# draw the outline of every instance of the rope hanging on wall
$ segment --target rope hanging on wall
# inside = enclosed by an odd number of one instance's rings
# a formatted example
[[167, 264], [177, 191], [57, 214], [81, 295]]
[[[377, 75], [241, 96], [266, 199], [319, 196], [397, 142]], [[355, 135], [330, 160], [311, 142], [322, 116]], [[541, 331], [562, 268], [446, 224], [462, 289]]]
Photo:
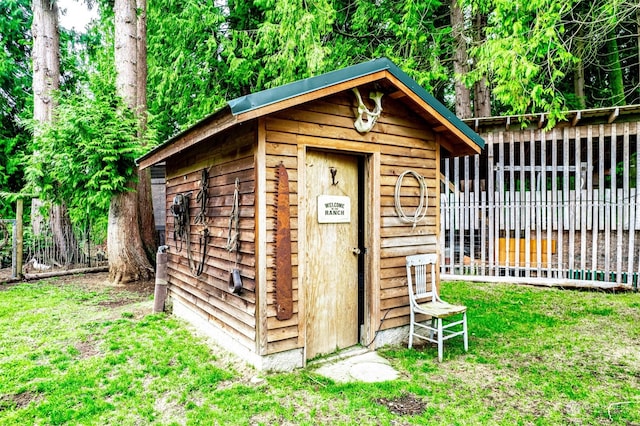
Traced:
[[239, 220], [239, 180], [240, 179], [236, 178], [233, 199], [232, 208], [229, 219], [227, 242], [225, 247], [228, 252], [238, 251]]
[[190, 234], [187, 238], [187, 242], [188, 248], [187, 252], [189, 263], [190, 271], [194, 277], [199, 277], [203, 273], [205, 262], [207, 246], [210, 238], [210, 236], [208, 228], [204, 228], [201, 232], [199, 239], [199, 249], [201, 254], [201, 258], [199, 263], [194, 260], [191, 245]]
[[200, 188], [196, 195], [196, 200], [199, 206], [199, 210], [198, 214], [194, 218], [194, 224], [205, 224], [206, 220], [206, 209], [209, 196], [208, 193], [208, 183], [209, 177], [207, 169], [203, 169], [202, 172]]
[[[394, 199], [395, 209], [398, 216], [403, 222], [412, 224], [413, 228], [426, 217], [427, 211], [428, 193], [426, 183], [423, 176], [412, 170], [408, 170], [399, 175], [395, 186]], [[418, 181], [419, 187], [419, 203], [413, 215], [414, 216], [407, 216], [404, 211], [401, 204], [400, 193], [402, 186], [403, 180], [406, 175], [411, 175]]]
[[208, 172], [205, 168], [202, 172], [202, 177], [196, 199], [199, 204], [199, 212], [194, 218], [193, 225], [205, 225], [200, 233], [198, 245], [200, 256], [199, 262], [194, 259], [193, 248], [192, 250], [190, 215], [189, 208], [191, 193], [187, 193], [177, 194], [174, 198], [170, 210], [174, 218], [174, 240], [176, 244], [177, 253], [181, 251], [183, 242], [186, 248], [188, 262], [190, 271], [193, 276], [198, 277], [202, 274], [204, 269], [207, 249], [210, 238], [210, 234], [206, 224], [206, 208], [208, 197]]

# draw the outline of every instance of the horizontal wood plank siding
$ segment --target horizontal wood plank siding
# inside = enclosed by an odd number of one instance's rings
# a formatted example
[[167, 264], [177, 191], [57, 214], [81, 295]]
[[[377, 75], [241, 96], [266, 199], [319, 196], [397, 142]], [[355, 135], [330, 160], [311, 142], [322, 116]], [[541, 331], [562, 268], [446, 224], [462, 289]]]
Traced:
[[[303, 207], [298, 205], [297, 154], [299, 146], [367, 154], [379, 152], [381, 161], [380, 167], [381, 175], [373, 178], [380, 189], [380, 217], [373, 218], [373, 225], [380, 227], [380, 270], [371, 272], [379, 277], [380, 284], [379, 293], [372, 296], [380, 299], [379, 310], [372, 316], [377, 319], [386, 316], [381, 329], [408, 323], [408, 302], [405, 273], [405, 255], [437, 251], [439, 223], [437, 214], [439, 165], [437, 161], [435, 135], [428, 125], [400, 103], [388, 97], [383, 98], [383, 113], [370, 133], [360, 134], [354, 129], [355, 97], [349, 92], [276, 113], [265, 119], [266, 129], [268, 224], [267, 238], [270, 243], [274, 240], [275, 209], [269, 207], [275, 204], [276, 167], [282, 163], [288, 170], [291, 188], [291, 215], [294, 276], [294, 318], [296, 318], [299, 287], [297, 272], [298, 259], [303, 259], [298, 252], [298, 213]], [[411, 169], [424, 177], [428, 190], [427, 216], [415, 227], [400, 220], [395, 209], [395, 186], [400, 174]], [[271, 308], [274, 288], [274, 272], [270, 269], [268, 283], [269, 304], [268, 333], [268, 352], [304, 346], [303, 336], [294, 336], [290, 320], [282, 323], [275, 318], [275, 309]], [[409, 215], [414, 213], [419, 201], [419, 184], [413, 177], [406, 176], [399, 194], [404, 212]], [[269, 258], [269, 268], [273, 269], [274, 261]]]
[[[251, 351], [255, 351], [256, 328], [255, 209], [255, 154], [256, 126], [251, 124], [245, 124], [203, 142], [167, 161], [166, 206], [167, 223], [165, 240], [168, 246], [169, 293], [174, 297], [210, 322], [223, 329]], [[189, 194], [190, 244], [174, 237], [175, 224], [170, 208], [174, 198], [177, 194]], [[239, 248], [238, 255], [227, 250], [230, 216], [232, 212], [236, 179], [239, 179]], [[206, 206], [204, 223], [195, 224], [194, 219], [201, 209], [196, 197], [200, 189], [203, 168], [208, 170], [208, 201]], [[238, 296], [229, 291], [229, 272], [235, 267], [240, 269], [243, 287], [242, 293]], [[205, 250], [203, 273], [196, 277], [188, 259], [189, 250], [195, 263], [202, 260], [202, 250]], [[200, 243], [205, 227], [211, 236], [206, 247], [202, 247]]]
[[[266, 135], [265, 165], [266, 169], [266, 239], [267, 243], [266, 256], [267, 267], [266, 280], [266, 323], [267, 327], [266, 338], [266, 347], [260, 349], [269, 354], [303, 347], [303, 340], [300, 334], [299, 296], [298, 273], [298, 215], [299, 209], [297, 157], [298, 144], [297, 135], [298, 128], [297, 123], [269, 117], [265, 119]], [[275, 289], [276, 281], [275, 237], [276, 233], [277, 195], [278, 178], [277, 169], [282, 163], [287, 171], [289, 186], [291, 246], [293, 316], [286, 320], [277, 320]]]
[[[304, 214], [305, 204], [303, 162], [307, 148], [364, 156], [366, 181], [364, 199], [376, 204], [364, 206], [366, 227], [376, 236], [366, 241], [377, 244], [368, 251], [367, 265], [375, 265], [366, 274], [365, 306], [366, 340], [372, 338], [375, 331], [408, 324], [409, 318], [405, 271], [406, 255], [438, 251], [440, 221], [438, 212], [440, 168], [436, 135], [429, 124], [399, 100], [387, 95], [382, 99], [383, 111], [372, 131], [362, 134], [355, 130], [354, 123], [357, 106], [354, 94], [350, 90], [307, 103], [297, 105], [242, 124], [215, 135], [167, 159], [166, 222], [166, 242], [170, 246], [168, 261], [171, 295], [200, 315], [224, 330], [244, 346], [261, 356], [305, 347], [304, 291], [301, 287], [305, 256], [301, 251], [305, 244]], [[282, 164], [287, 170], [289, 179], [293, 314], [288, 320], [277, 320], [275, 304], [275, 234], [277, 194], [277, 169]], [[190, 243], [174, 239], [174, 219], [170, 210], [172, 201], [177, 194], [189, 194], [191, 219]], [[426, 215], [416, 226], [400, 219], [396, 206], [398, 202], [406, 216], [412, 216], [420, 203], [420, 184], [411, 174], [406, 175], [400, 188], [396, 189], [399, 175], [411, 170], [423, 177], [427, 188]], [[239, 179], [239, 251], [237, 256], [226, 249], [236, 179]], [[203, 168], [209, 171], [209, 199], [205, 210], [206, 222], [196, 224], [193, 219], [199, 211], [197, 197]], [[244, 289], [241, 295], [232, 294], [228, 287], [229, 274], [233, 267], [240, 268]], [[198, 263], [204, 251], [205, 264], [202, 275], [195, 277], [187, 253]], [[199, 245], [204, 229], [208, 230], [210, 239], [206, 248]], [[363, 98], [368, 102], [369, 87], [360, 87]]]
[[[439, 229], [438, 225], [439, 167], [437, 160], [435, 139], [420, 119], [409, 122], [403, 121], [404, 126], [412, 125], [423, 135], [423, 139], [408, 139], [402, 150], [392, 146], [381, 145], [380, 208], [380, 265], [379, 278], [380, 286], [379, 305], [382, 322], [380, 328], [387, 329], [407, 325], [409, 320], [408, 299], [405, 260], [406, 256], [421, 253], [436, 253], [438, 248]], [[409, 169], [424, 177], [427, 189], [427, 198], [426, 217], [416, 226], [402, 221], [396, 208], [396, 199], [406, 216], [414, 215], [418, 206], [420, 191], [418, 182], [411, 174], [405, 175], [398, 193], [395, 188], [400, 175]], [[395, 121], [401, 121], [400, 116]]]

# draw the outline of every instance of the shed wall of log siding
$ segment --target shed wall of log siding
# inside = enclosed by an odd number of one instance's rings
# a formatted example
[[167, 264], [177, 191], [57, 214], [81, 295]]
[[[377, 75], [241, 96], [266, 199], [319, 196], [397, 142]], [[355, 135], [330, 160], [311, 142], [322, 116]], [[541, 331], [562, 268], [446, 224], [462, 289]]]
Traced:
[[[379, 253], [380, 258], [367, 262], [377, 268], [373, 271], [367, 271], [370, 278], [367, 284], [366, 307], [370, 323], [371, 335], [377, 330], [400, 326], [408, 323], [408, 299], [406, 285], [405, 256], [425, 252], [436, 252], [439, 232], [438, 193], [439, 160], [434, 133], [419, 117], [388, 96], [383, 97], [384, 112], [371, 132], [362, 135], [354, 129], [355, 98], [351, 91], [275, 113], [264, 119], [266, 161], [268, 269], [267, 274], [267, 354], [304, 346], [304, 325], [300, 313], [301, 290], [298, 271], [304, 271], [304, 252], [297, 252], [305, 243], [299, 240], [299, 214], [302, 204], [298, 191], [299, 175], [298, 165], [303, 163], [306, 148], [343, 151], [367, 157], [368, 171], [379, 170], [379, 174], [370, 175], [374, 182], [367, 183], [367, 189], [380, 194], [370, 200], [378, 206], [366, 206], [367, 212], [379, 211], [378, 215], [367, 218], [367, 233], [380, 236], [372, 241], [378, 247], [368, 247], [368, 257]], [[277, 321], [274, 305], [275, 276], [273, 250], [275, 235], [276, 168], [281, 162], [287, 167], [290, 181], [294, 304], [294, 316], [286, 321]], [[400, 220], [394, 206], [395, 185], [400, 174], [407, 170], [413, 170], [425, 177], [428, 189], [428, 211], [426, 219], [415, 227]], [[401, 192], [401, 202], [406, 213], [412, 215], [418, 203], [418, 183], [414, 178], [406, 177]], [[380, 163], [372, 166], [375, 157]], [[306, 251], [314, 249], [306, 246]]]
[[[405, 256], [413, 254], [437, 251], [439, 224], [438, 194], [439, 158], [435, 134], [424, 121], [390, 96], [383, 97], [383, 113], [371, 132], [362, 135], [354, 129], [356, 102], [350, 91], [272, 114], [226, 131], [168, 160], [166, 207], [167, 215], [166, 242], [170, 246], [168, 261], [171, 295], [237, 339], [242, 345], [259, 354], [265, 355], [304, 347], [304, 316], [299, 276], [304, 270], [304, 252], [310, 250], [299, 237], [301, 198], [298, 187], [300, 170], [307, 149], [325, 149], [365, 156], [366, 179], [366, 229], [371, 247], [367, 247], [368, 265], [365, 301], [367, 331], [363, 339], [368, 341], [377, 331], [408, 324], [408, 301], [405, 272]], [[275, 317], [275, 211], [277, 182], [276, 167], [282, 163], [288, 170], [290, 189], [294, 316], [282, 322]], [[415, 227], [400, 220], [394, 206], [396, 183], [400, 174], [410, 169], [424, 176], [428, 189], [428, 209], [426, 218]], [[190, 270], [185, 243], [173, 239], [174, 221], [170, 208], [173, 198], [180, 193], [190, 193], [191, 249], [196, 262], [202, 257], [198, 242], [205, 225], [212, 236], [207, 248], [206, 264], [201, 276], [195, 277]], [[235, 257], [225, 250], [236, 176], [240, 179], [240, 253], [238, 264], [242, 275], [244, 290], [240, 297], [228, 291], [229, 272], [235, 265]], [[196, 199], [202, 171], [209, 169], [209, 197], [206, 225], [194, 224], [193, 219], [199, 208]], [[399, 198], [406, 214], [412, 215], [418, 203], [418, 182], [410, 177], [405, 177]], [[260, 225], [265, 228], [265, 292], [258, 290], [257, 254]], [[264, 218], [258, 218], [257, 200], [263, 196], [266, 206]], [[256, 162], [264, 169], [265, 183], [258, 185]], [[265, 187], [264, 194], [256, 194], [257, 187]]]
[[[246, 124], [234, 128], [167, 160], [167, 178], [166, 209], [167, 215], [166, 242], [169, 246], [168, 257], [169, 293], [194, 311], [233, 336], [244, 346], [252, 351], [256, 350], [255, 234], [255, 156], [256, 124]], [[187, 254], [187, 243], [174, 239], [174, 220], [169, 207], [178, 193], [190, 193], [190, 218], [191, 252], [196, 263], [203, 257], [199, 242], [203, 229], [208, 228], [211, 237], [206, 248], [205, 264], [202, 275], [196, 277], [191, 271]], [[236, 177], [239, 179], [239, 256], [228, 252], [226, 248], [229, 232], [229, 222], [232, 209]], [[196, 198], [200, 185], [203, 168], [208, 170], [209, 199], [206, 210], [205, 224], [194, 224], [194, 218], [200, 209]], [[232, 294], [227, 287], [231, 269], [237, 266], [242, 275], [243, 289], [241, 295]]]

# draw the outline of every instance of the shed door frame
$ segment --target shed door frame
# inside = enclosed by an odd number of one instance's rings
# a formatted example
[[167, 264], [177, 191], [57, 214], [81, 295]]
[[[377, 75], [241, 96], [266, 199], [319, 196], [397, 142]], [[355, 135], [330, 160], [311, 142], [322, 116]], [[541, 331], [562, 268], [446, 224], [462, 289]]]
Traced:
[[[359, 344], [366, 345], [372, 342], [376, 327], [374, 325], [379, 317], [379, 299], [373, 296], [379, 294], [379, 277], [375, 272], [379, 270], [379, 247], [380, 235], [379, 226], [374, 226], [376, 217], [380, 217], [380, 196], [379, 179], [375, 178], [380, 176], [380, 153], [376, 151], [361, 151], [355, 152], [350, 150], [330, 149], [321, 146], [301, 145], [298, 150], [299, 189], [306, 188], [306, 155], [308, 150], [317, 151], [324, 151], [337, 154], [350, 155], [359, 158], [359, 190], [360, 194], [358, 204], [363, 235], [361, 240], [363, 247], [359, 268], [363, 268], [364, 290], [361, 298], [363, 323], [358, 327]], [[307, 360], [306, 351], [306, 296], [303, 285], [306, 275], [305, 267], [307, 248], [306, 224], [307, 216], [300, 214], [299, 218], [298, 231], [299, 259], [298, 263], [299, 289], [299, 309], [300, 319], [298, 323], [301, 344], [305, 349], [304, 364]], [[306, 192], [298, 194], [300, 207], [306, 205]]]

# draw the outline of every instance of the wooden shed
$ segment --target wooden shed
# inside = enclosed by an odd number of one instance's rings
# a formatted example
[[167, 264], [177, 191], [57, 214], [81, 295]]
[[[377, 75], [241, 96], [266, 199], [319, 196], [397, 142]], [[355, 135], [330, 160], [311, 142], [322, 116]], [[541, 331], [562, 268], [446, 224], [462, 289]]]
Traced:
[[174, 314], [185, 318], [258, 369], [285, 370], [303, 366], [312, 358], [359, 344], [373, 348], [406, 340], [409, 310], [405, 276], [405, 255], [438, 251], [439, 227], [439, 168], [441, 152], [456, 156], [477, 153], [485, 146], [482, 139], [392, 62], [382, 58], [231, 100], [225, 107], [138, 159], [141, 169], [162, 162], [166, 163], [166, 242], [168, 249], [168, 291]]

